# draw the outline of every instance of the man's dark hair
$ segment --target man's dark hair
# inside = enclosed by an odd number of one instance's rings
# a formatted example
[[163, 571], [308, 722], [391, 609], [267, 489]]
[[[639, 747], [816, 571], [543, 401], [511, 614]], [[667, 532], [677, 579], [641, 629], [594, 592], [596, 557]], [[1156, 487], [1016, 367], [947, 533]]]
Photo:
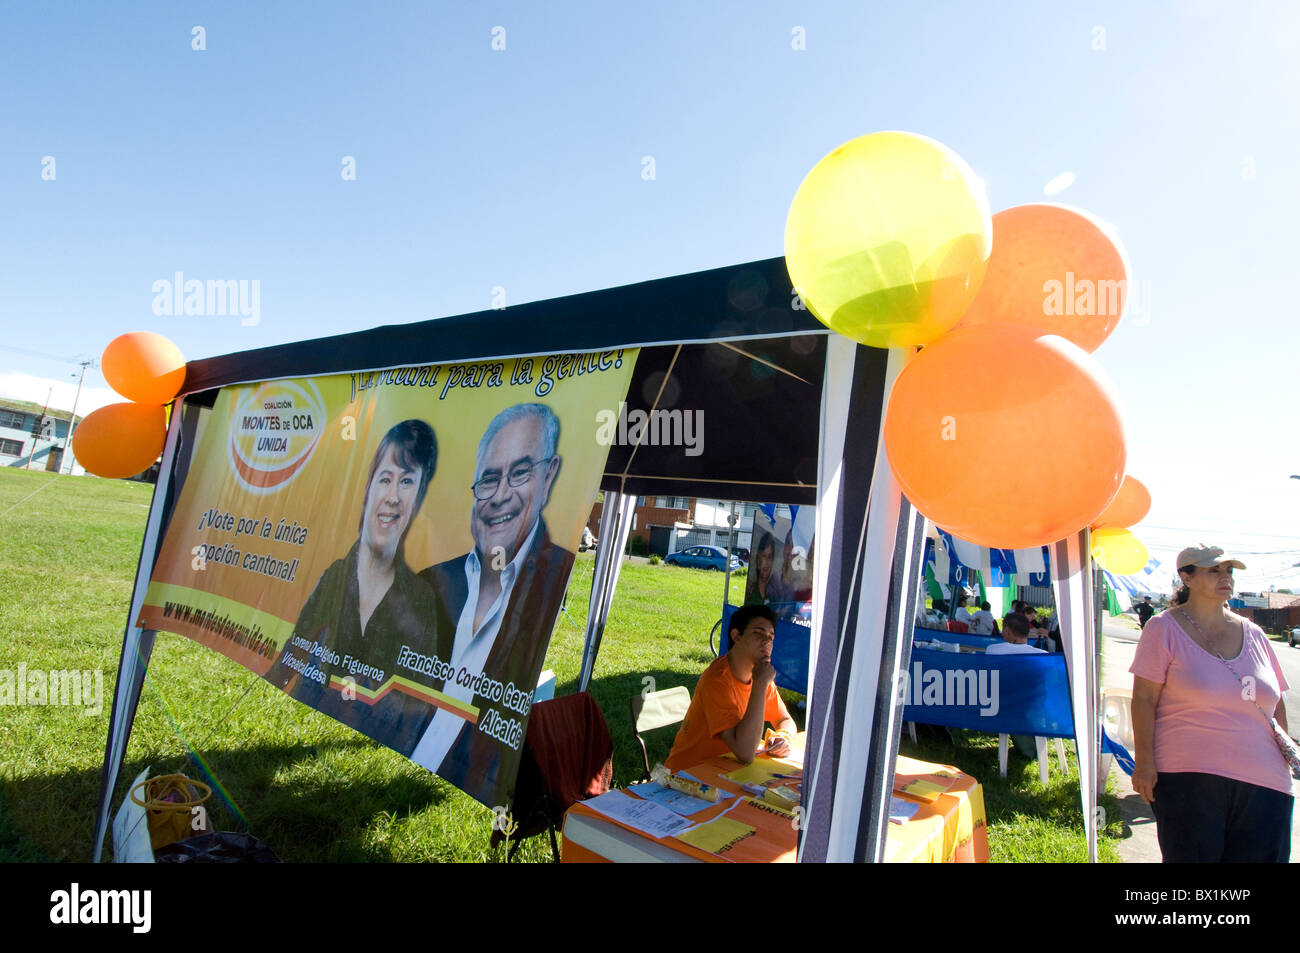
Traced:
[[777, 622], [775, 613], [770, 607], [763, 605], [752, 605], [742, 607], [736, 610], [731, 617], [728, 628], [730, 641], [735, 641], [737, 637], [736, 633], [742, 635], [749, 624], [756, 618], [762, 618], [772, 623], [774, 630]]
[[1011, 631], [1019, 636], [1027, 638], [1030, 632], [1030, 628], [1028, 620], [1022, 613], [1012, 611], [1005, 616], [1003, 620], [1003, 629]]
[[990, 603], [986, 601], [982, 601], [980, 604], [981, 611], [988, 611], [990, 608]]

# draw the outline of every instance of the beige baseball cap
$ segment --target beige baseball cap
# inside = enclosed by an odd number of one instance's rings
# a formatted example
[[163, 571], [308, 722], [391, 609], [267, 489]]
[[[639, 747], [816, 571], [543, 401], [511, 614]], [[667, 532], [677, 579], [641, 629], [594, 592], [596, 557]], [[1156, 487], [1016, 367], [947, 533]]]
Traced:
[[1223, 549], [1215, 546], [1197, 545], [1186, 548], [1179, 553], [1175, 565], [1179, 569], [1191, 565], [1203, 568], [1210, 568], [1226, 562], [1236, 568], [1243, 570], [1247, 568], [1243, 562], [1237, 559], [1226, 555]]

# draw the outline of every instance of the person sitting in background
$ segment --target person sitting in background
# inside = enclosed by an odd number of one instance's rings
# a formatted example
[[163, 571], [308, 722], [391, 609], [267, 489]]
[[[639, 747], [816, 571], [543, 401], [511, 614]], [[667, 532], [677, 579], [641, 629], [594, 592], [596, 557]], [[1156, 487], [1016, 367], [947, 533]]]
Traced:
[[1003, 642], [990, 645], [986, 650], [986, 654], [1047, 654], [1044, 650], [1026, 644], [1031, 628], [1023, 613], [1013, 612], [1005, 616], [1002, 627]]
[[[986, 650], [986, 654], [1003, 655], [1028, 654], [1047, 654], [1044, 650], [1027, 644], [1030, 628], [1029, 623], [1023, 611], [1013, 611], [1005, 616], [1002, 627], [1003, 642], [990, 645]], [[1032, 759], [1037, 757], [1037, 745], [1033, 735], [1011, 734], [1011, 741], [1019, 753], [1027, 758]]]
[[923, 608], [920, 613], [915, 624], [926, 628], [945, 629], [946, 625], [946, 614], [936, 606], [931, 608]]
[[[743, 764], [750, 764], [759, 753], [780, 757], [790, 754], [789, 740], [798, 730], [774, 684], [775, 672], [770, 660], [774, 643], [776, 615], [771, 608], [755, 604], [735, 610], [729, 622], [731, 646], [726, 654], [713, 661], [699, 678], [687, 712], [665, 764], [673, 773], [730, 752]], [[776, 729], [767, 747], [761, 745], [765, 719]]]
[[1022, 604], [1022, 611], [1030, 629], [1030, 638], [1036, 641], [1040, 646], [1045, 644], [1048, 634], [1048, 630], [1038, 619], [1037, 608], [1026, 602]]
[[971, 633], [981, 635], [993, 635], [997, 633], [996, 621], [991, 612], [990, 602], [984, 601], [980, 603], [980, 609], [971, 618]]
[[957, 597], [957, 607], [952, 617], [952, 621], [964, 624], [966, 629], [957, 631], [969, 631], [974, 617], [967, 606], [968, 598], [966, 592], [961, 592]]

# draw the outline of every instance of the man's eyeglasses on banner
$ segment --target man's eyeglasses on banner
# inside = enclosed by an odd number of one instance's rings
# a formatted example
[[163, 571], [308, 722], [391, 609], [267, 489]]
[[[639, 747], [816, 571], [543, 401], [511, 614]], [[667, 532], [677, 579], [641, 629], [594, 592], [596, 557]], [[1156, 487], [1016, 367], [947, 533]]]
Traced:
[[[512, 488], [521, 487], [531, 479], [534, 469], [550, 461], [554, 457], [548, 457], [535, 462], [516, 464], [510, 468], [507, 478], [508, 485]], [[491, 499], [499, 490], [501, 479], [501, 474], [490, 471], [472, 485], [475, 498], [479, 501], [485, 501]]]

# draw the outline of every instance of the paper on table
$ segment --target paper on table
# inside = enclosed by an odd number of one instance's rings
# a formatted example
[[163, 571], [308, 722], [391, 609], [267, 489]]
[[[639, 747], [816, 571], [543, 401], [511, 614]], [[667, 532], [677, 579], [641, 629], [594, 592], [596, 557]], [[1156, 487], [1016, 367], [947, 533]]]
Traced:
[[944, 769], [922, 773], [908, 770], [900, 756], [893, 787], [894, 791], [907, 794], [928, 801], [932, 801], [952, 787], [958, 776]]
[[725, 857], [726, 853], [736, 844], [757, 832], [755, 828], [725, 816], [721, 816], [712, 820], [675, 835], [677, 839], [703, 850]]
[[613, 790], [581, 803], [618, 822], [653, 837], [671, 837], [690, 827], [691, 823], [683, 817], [652, 801], [636, 798], [620, 790]]
[[759, 757], [749, 764], [727, 774], [726, 778], [738, 784], [753, 783], [765, 784], [783, 774], [787, 775], [794, 774], [796, 780], [802, 777], [802, 766], [797, 763], [782, 759]]
[[718, 804], [727, 799], [737, 796], [735, 794], [708, 782], [704, 781], [688, 772], [684, 770], [677, 772], [676, 776], [702, 784], [708, 785], [718, 792], [719, 799]]
[[919, 811], [920, 805], [891, 796], [890, 807], [890, 821], [897, 824], [904, 824]]
[[[680, 815], [689, 816], [708, 808], [715, 807], [716, 803], [703, 800], [665, 787], [655, 782], [646, 782], [639, 784], [631, 785], [626, 789], [641, 798], [659, 804]], [[719, 788], [720, 800], [733, 796]]]
[[930, 802], [936, 800], [948, 787], [931, 781], [917, 778], [906, 782], [901, 787], [895, 786], [895, 790]]

